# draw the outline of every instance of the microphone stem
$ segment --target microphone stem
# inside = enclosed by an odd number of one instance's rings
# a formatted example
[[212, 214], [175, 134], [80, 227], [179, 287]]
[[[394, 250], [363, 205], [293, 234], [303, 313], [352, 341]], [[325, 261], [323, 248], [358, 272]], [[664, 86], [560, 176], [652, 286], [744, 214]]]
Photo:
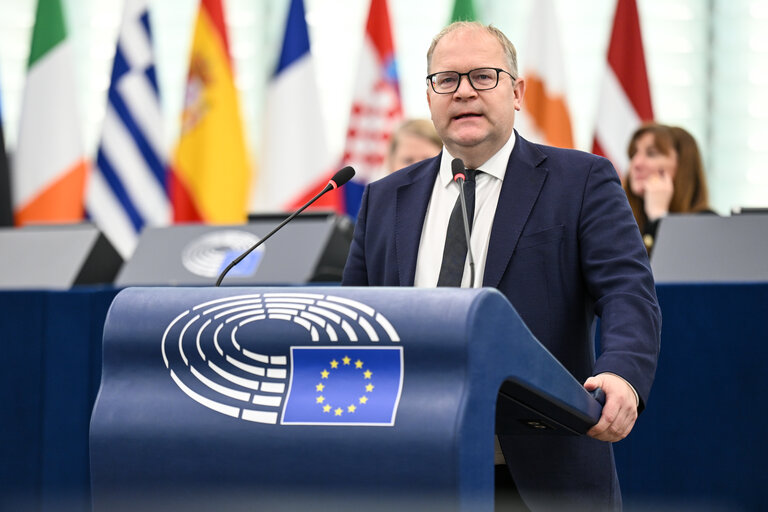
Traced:
[[216, 281], [215, 286], [219, 287], [223, 279], [230, 270], [254, 250], [278, 231], [285, 225], [297, 216], [318, 199], [334, 187], [329, 183], [325, 188], [299, 209], [294, 212], [264, 237], [235, 259], [223, 270]]
[[467, 246], [467, 253], [469, 261], [470, 273], [470, 283], [469, 287], [473, 289], [474, 285], [475, 275], [474, 262], [471, 249], [470, 240], [470, 231], [464, 189], [465, 179], [459, 179], [460, 192], [459, 196], [463, 214], [464, 227]]

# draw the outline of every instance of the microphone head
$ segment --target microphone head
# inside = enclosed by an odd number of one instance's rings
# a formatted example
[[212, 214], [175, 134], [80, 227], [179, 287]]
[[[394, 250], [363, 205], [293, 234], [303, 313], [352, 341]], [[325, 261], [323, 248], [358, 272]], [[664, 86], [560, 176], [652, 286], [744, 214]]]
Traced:
[[460, 158], [454, 158], [451, 164], [453, 175], [454, 182], [458, 179], [466, 180], [465, 170], [465, 166], [463, 162]]
[[337, 188], [342, 186], [352, 179], [355, 174], [355, 170], [350, 166], [346, 166], [334, 174], [329, 183], [333, 185], [333, 188]]

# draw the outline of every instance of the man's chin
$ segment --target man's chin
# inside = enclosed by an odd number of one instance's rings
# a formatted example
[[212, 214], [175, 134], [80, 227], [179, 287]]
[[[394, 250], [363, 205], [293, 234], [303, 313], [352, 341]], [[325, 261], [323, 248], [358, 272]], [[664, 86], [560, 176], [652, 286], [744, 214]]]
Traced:
[[464, 130], [451, 134], [449, 137], [455, 144], [467, 147], [476, 145], [485, 140], [488, 136], [487, 132], [480, 130]]

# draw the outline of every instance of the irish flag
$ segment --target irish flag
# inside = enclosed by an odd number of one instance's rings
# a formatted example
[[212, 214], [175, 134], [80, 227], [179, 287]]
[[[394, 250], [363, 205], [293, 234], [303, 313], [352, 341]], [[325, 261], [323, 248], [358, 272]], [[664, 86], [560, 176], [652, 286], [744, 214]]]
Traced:
[[64, 16], [60, 0], [39, 0], [28, 62], [28, 72], [23, 97], [20, 125], [14, 161], [12, 182], [14, 206], [14, 218], [16, 225], [36, 223], [76, 222], [82, 220], [84, 213], [84, 190], [87, 168], [80, 131], [81, 126], [76, 101], [76, 89], [73, 48], [68, 40]]
[[200, 221], [212, 223], [242, 222], [246, 220], [251, 167], [246, 147], [227, 35], [221, 0], [202, 0], [198, 13], [193, 39], [187, 83], [180, 139], [175, 155], [170, 182], [170, 190], [175, 222]]

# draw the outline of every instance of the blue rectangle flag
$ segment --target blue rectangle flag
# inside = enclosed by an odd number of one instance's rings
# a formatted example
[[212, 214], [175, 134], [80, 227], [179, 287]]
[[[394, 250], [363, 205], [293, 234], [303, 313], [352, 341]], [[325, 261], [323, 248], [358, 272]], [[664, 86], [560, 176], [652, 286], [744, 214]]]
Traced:
[[291, 347], [291, 378], [282, 420], [282, 424], [327, 425], [394, 425], [398, 405], [402, 389], [403, 373], [402, 347], [364, 347], [356, 348], [318, 347]]

